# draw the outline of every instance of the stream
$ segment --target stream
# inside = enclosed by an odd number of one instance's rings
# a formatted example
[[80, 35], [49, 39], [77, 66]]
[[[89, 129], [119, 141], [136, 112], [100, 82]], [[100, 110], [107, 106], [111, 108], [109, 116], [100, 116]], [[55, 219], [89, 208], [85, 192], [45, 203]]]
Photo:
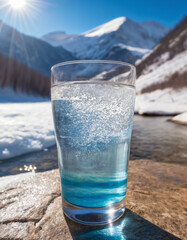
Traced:
[[[130, 160], [147, 159], [151, 161], [157, 161], [187, 165], [187, 127], [185, 126], [176, 124], [168, 121], [169, 117], [146, 117], [135, 115], [134, 119], [134, 123], [132, 136], [131, 143]], [[58, 168], [57, 154], [56, 149], [56, 145], [49, 148], [38, 152], [26, 154], [21, 156], [6, 160], [0, 160], [0, 176], [4, 176], [22, 173], [28, 171], [29, 169], [38, 172], [45, 171], [53, 169]]]

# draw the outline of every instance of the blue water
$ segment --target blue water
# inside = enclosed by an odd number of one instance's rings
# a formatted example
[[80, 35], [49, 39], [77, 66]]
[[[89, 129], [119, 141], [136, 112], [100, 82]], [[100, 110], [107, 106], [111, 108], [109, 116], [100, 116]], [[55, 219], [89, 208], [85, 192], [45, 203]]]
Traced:
[[129, 149], [133, 118], [135, 90], [132, 88], [124, 86], [115, 86], [107, 84], [72, 84], [64, 86], [62, 85], [52, 89], [52, 94], [53, 112], [57, 142], [59, 165], [61, 179], [62, 195], [65, 200], [72, 204], [83, 207], [88, 207], [92, 208], [99, 207], [105, 207], [119, 202], [124, 199], [126, 194], [127, 174]]
[[63, 173], [61, 178], [62, 184], [62, 194], [65, 200], [72, 204], [84, 207], [103, 207], [107, 206], [112, 205], [123, 200], [126, 194], [126, 189], [127, 179], [126, 174], [124, 177], [106, 176], [100, 176], [96, 174], [93, 176], [87, 176], [87, 174], [82, 176], [78, 174], [72, 173], [67, 173], [64, 175]]

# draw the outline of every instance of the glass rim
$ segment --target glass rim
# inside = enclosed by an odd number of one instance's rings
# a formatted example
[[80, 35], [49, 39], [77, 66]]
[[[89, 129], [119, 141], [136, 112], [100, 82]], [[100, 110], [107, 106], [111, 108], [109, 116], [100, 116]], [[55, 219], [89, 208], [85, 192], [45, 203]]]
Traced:
[[125, 66], [129, 66], [131, 71], [135, 71], [136, 67], [132, 64], [125, 62], [121, 61], [105, 60], [74, 60], [72, 61], [67, 61], [56, 64], [51, 67], [51, 71], [52, 71], [57, 68], [63, 66], [76, 64], [87, 63], [97, 63], [95, 64], [99, 63], [116, 64]]

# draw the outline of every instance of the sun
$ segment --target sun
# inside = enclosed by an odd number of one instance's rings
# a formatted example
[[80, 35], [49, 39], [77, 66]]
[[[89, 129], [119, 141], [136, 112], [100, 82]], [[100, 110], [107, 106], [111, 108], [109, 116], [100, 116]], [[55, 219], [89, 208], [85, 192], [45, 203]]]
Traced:
[[25, 9], [26, 5], [26, 1], [28, 0], [9, 0], [9, 4], [12, 9], [17, 10], [21, 10]]

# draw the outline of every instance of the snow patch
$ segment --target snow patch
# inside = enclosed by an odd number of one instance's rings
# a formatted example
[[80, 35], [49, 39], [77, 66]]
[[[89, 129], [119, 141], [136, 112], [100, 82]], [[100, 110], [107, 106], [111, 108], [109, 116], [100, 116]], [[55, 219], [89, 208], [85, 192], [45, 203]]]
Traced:
[[180, 121], [187, 124], [187, 112], [180, 114], [172, 118], [173, 120]]
[[181, 124], [187, 125], [187, 112], [180, 114], [172, 118], [171, 121]]
[[148, 53], [151, 51], [148, 49], [146, 49], [135, 47], [130, 46], [123, 44], [120, 43], [120, 44], [115, 45], [118, 46], [123, 49], [126, 49], [132, 52], [132, 54], [137, 55], [143, 56], [143, 55]]
[[168, 52], [166, 52], [160, 56], [159, 60], [159, 64], [166, 62], [169, 58], [170, 57], [170, 53]]
[[183, 30], [178, 36], [178, 37], [173, 40], [174, 39], [170, 40], [169, 44], [169, 48], [173, 48], [174, 46], [178, 44], [178, 43], [182, 37], [182, 36], [186, 34], [187, 30], [187, 29]]
[[172, 115], [181, 113], [187, 111], [187, 97], [186, 99], [187, 88], [183, 88], [177, 91], [170, 88], [167, 88], [163, 90], [157, 90], [152, 92], [139, 95], [136, 96], [135, 112], [137, 112], [140, 114], [153, 114], [168, 115]]
[[41, 150], [46, 148], [55, 144], [55, 139], [53, 123], [52, 118], [51, 103], [47, 102], [45, 103], [1, 103], [0, 106], [0, 142], [0, 160], [10, 158], [24, 154], [29, 152]]
[[6, 156], [9, 156], [10, 154], [9, 150], [6, 148], [1, 152]]

